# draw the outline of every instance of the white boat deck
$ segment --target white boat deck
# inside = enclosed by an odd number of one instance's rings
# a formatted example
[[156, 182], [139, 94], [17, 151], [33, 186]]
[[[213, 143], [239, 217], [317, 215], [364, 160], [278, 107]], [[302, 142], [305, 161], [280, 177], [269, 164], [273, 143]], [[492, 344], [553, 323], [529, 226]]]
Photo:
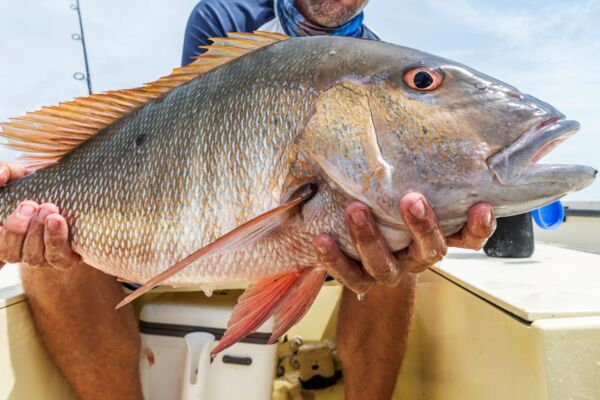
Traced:
[[491, 258], [483, 253], [457, 249], [452, 249], [444, 260], [434, 270], [482, 298], [505, 309], [512, 314], [524, 320], [532, 322], [541, 319], [592, 316], [600, 316], [600, 254], [591, 253], [564, 248], [552, 245], [536, 243], [535, 251], [532, 257], [524, 259]]
[[19, 266], [16, 264], [8, 264], [0, 269], [0, 308], [6, 307], [14, 303], [14, 302], [23, 300], [24, 296], [22, 291], [19, 270]]

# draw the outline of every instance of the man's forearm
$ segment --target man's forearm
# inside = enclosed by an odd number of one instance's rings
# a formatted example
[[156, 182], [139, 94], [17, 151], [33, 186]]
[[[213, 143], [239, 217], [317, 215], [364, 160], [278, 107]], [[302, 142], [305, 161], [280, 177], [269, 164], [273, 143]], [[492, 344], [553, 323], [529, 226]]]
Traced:
[[372, 399], [385, 400], [392, 396], [400, 367], [405, 354], [411, 320], [414, 311], [416, 278], [416, 274], [407, 274], [398, 286], [375, 285], [366, 295], [363, 301], [359, 301], [354, 293], [347, 289], [344, 290], [338, 321], [337, 336], [337, 343], [345, 377], [346, 400]]

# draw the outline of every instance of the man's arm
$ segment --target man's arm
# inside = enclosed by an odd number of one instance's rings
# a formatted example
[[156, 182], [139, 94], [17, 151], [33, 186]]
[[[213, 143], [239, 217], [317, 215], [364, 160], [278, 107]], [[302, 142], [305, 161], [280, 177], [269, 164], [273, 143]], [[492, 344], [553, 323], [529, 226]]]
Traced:
[[[495, 224], [492, 208], [487, 204], [477, 204], [469, 210], [467, 223], [459, 233], [444, 239], [435, 214], [423, 196], [416, 193], [410, 193], [401, 200], [400, 211], [414, 240], [408, 248], [396, 254], [391, 253], [378, 230], [372, 215], [364, 204], [353, 202], [346, 209], [346, 219], [356, 247], [359, 251], [363, 267], [344, 256], [331, 238], [321, 235], [314, 239], [316, 247], [329, 264], [329, 271], [354, 292], [344, 287], [338, 318], [336, 341], [345, 376], [345, 396], [346, 400], [379, 399], [391, 399], [400, 367], [406, 351], [409, 331], [415, 303], [417, 274], [412, 272], [421, 271], [442, 258], [446, 250], [446, 245], [479, 249], [494, 230]], [[368, 291], [367, 295], [359, 298], [356, 293], [363, 294]], [[336, 274], [336, 270], [346, 274]]]

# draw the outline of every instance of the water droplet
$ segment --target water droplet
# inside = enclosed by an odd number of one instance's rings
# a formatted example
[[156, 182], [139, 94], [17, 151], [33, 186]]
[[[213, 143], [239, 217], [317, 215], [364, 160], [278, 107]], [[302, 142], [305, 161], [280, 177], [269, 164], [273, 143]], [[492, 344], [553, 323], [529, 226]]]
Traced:
[[202, 290], [207, 297], [211, 297], [213, 293], [213, 289], [211, 288], [203, 288]]
[[357, 300], [359, 301], [363, 301], [365, 297], [365, 295], [363, 294], [357, 294]]
[[476, 88], [480, 90], [484, 90], [488, 87], [483, 83], [481, 82], [477, 82], [475, 85]]

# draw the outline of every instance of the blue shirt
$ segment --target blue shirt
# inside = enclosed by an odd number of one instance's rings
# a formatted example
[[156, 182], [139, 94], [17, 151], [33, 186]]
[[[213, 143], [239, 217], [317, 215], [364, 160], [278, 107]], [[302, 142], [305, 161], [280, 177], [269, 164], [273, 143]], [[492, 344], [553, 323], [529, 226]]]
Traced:
[[[252, 32], [262, 27], [265, 30], [272, 31], [272, 27], [276, 24], [279, 17], [276, 8], [275, 0], [203, 0], [198, 3], [193, 10], [188, 20], [186, 28], [183, 49], [182, 66], [192, 62], [196, 56], [205, 51], [197, 47], [210, 44], [209, 37], [225, 37], [228, 32]], [[364, 25], [361, 25], [355, 36], [368, 39], [379, 40], [378, 36]]]

